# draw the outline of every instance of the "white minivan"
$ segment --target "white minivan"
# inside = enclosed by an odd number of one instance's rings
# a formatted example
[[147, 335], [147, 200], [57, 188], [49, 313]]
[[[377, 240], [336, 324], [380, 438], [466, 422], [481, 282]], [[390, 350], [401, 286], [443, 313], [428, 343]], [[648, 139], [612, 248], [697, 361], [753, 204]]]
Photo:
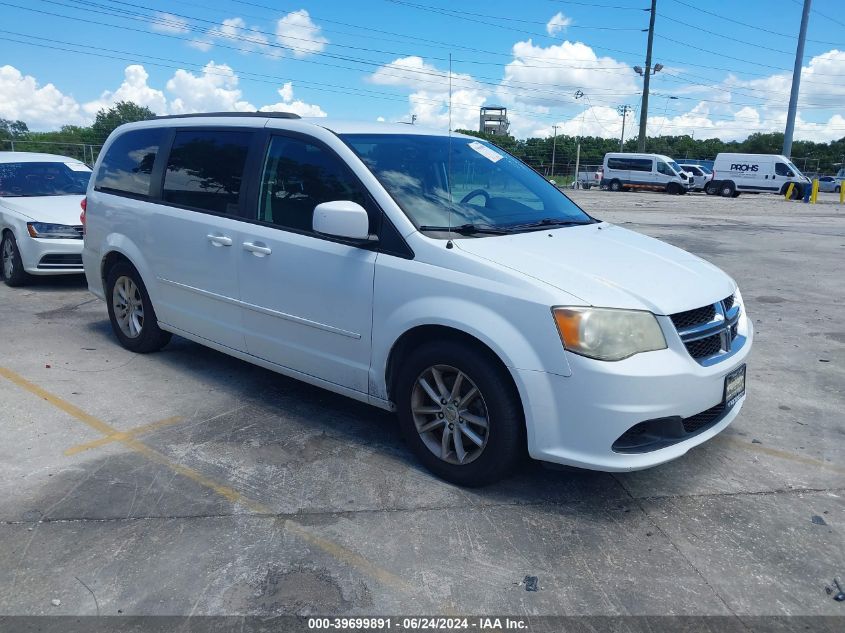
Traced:
[[601, 186], [612, 191], [623, 191], [629, 189], [664, 191], [671, 194], [684, 194], [692, 187], [693, 180], [674, 160], [667, 156], [655, 154], [633, 153], [607, 153], [604, 158]]
[[735, 197], [742, 192], [756, 193], [767, 192], [785, 195], [790, 183], [794, 183], [793, 198], [802, 197], [806, 187], [810, 186], [810, 181], [789, 159], [782, 155], [760, 154], [719, 153], [716, 157], [713, 168], [714, 176], [712, 184], [720, 195], [726, 197]]
[[606, 471], [638, 470], [674, 459], [723, 430], [737, 416], [745, 398], [745, 369], [754, 331], [735, 281], [715, 266], [670, 245], [590, 217], [536, 171], [500, 149], [476, 138], [404, 125], [302, 120], [291, 114], [244, 113], [167, 117], [121, 126], [107, 139], [88, 190], [83, 257], [89, 288], [106, 303], [114, 334], [124, 347], [142, 353], [161, 349], [174, 333], [233, 356], [397, 413], [402, 432], [419, 459], [437, 475], [463, 485], [482, 485], [504, 476], [528, 453], [535, 459]]

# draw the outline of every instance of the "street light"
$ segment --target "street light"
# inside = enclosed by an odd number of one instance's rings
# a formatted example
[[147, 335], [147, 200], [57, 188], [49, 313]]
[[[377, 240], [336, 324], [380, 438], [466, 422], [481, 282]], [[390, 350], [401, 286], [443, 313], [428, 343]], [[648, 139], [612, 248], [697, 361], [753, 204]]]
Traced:
[[[577, 137], [576, 157], [575, 174], [575, 190], [580, 188], [579, 172], [580, 160], [580, 134], [582, 130], [579, 128], [579, 133]], [[575, 101], [585, 96], [583, 92], [579, 89], [574, 93]], [[585, 109], [582, 115], [582, 127], [583, 125], [583, 115], [585, 113]]]

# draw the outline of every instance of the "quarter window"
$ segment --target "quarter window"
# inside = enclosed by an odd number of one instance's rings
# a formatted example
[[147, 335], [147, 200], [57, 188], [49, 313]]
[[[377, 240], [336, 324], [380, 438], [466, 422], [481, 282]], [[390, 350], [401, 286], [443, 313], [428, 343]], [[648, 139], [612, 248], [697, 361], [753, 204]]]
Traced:
[[239, 203], [246, 160], [253, 133], [246, 131], [190, 130], [177, 132], [168, 160], [164, 181], [163, 200], [174, 204], [227, 215], [238, 215], [240, 210]]
[[118, 137], [109, 147], [102, 161], [95, 180], [95, 189], [105, 191], [129, 194], [145, 197], [150, 195], [151, 176], [155, 159], [165, 135], [165, 129], [140, 129], [127, 132]]
[[[370, 207], [366, 193], [338, 157], [323, 147], [295, 138], [277, 136], [272, 138], [264, 164], [260, 192], [258, 220], [278, 226], [305, 232], [313, 232], [313, 209], [321, 203], [333, 201], [353, 201], [366, 208]], [[370, 212], [370, 233], [375, 232], [374, 213]]]

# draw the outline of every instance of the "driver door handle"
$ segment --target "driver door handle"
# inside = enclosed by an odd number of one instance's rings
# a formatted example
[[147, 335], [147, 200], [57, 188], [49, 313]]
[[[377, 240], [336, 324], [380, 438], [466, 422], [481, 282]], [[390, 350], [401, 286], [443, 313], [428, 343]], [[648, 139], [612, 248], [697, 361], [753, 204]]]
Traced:
[[272, 249], [266, 246], [257, 243], [249, 242], [244, 242], [243, 245], [244, 250], [248, 251], [259, 257], [263, 257], [272, 254]]

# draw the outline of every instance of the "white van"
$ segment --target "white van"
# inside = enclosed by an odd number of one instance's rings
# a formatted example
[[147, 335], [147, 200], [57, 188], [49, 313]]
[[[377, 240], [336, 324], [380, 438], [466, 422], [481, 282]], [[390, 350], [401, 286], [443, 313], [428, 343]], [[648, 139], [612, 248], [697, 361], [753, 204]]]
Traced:
[[601, 186], [612, 191], [622, 191], [628, 189], [639, 189], [663, 191], [672, 194], [684, 194], [692, 187], [692, 180], [672, 158], [663, 155], [639, 153], [607, 153], [604, 158]]
[[419, 459], [439, 476], [464, 485], [479, 485], [503, 477], [527, 451], [535, 459], [607, 471], [638, 470], [674, 459], [723, 430], [738, 414], [745, 398], [745, 366], [754, 331], [735, 281], [713, 265], [668, 244], [592, 218], [534, 170], [497, 147], [476, 138], [398, 124], [300, 120], [295, 114], [242, 113], [162, 118], [121, 126], [110, 135], [99, 157], [87, 193], [83, 260], [90, 291], [105, 301], [114, 334], [124, 347], [138, 353], [155, 352], [175, 334], [252, 363], [396, 413], [403, 435]]
[[794, 199], [802, 197], [806, 187], [810, 185], [810, 180], [783, 155], [760, 154], [719, 153], [714, 162], [714, 177], [712, 185], [721, 196], [734, 198], [742, 192], [757, 193], [764, 192], [785, 194], [789, 184], [794, 182], [793, 195]]

